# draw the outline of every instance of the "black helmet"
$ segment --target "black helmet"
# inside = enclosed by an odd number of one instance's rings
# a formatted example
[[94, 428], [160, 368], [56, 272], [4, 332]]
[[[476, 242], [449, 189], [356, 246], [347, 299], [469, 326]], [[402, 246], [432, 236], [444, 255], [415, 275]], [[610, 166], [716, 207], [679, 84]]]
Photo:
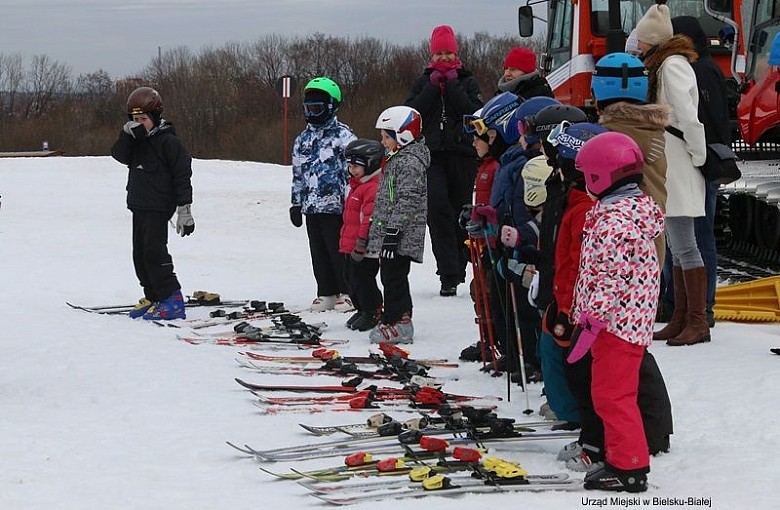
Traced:
[[127, 101], [127, 115], [132, 115], [161, 113], [163, 109], [162, 99], [159, 93], [154, 89], [150, 87], [139, 87], [129, 94]]
[[580, 109], [576, 107], [568, 105], [550, 105], [542, 109], [527, 121], [530, 125], [532, 132], [539, 136], [541, 141], [544, 152], [548, 159], [548, 163], [554, 168], [561, 168], [561, 164], [556, 147], [548, 142], [547, 138], [551, 131], [560, 125], [561, 122], [566, 121], [571, 123], [586, 122], [588, 119], [586, 114]]
[[345, 150], [345, 155], [347, 162], [360, 165], [366, 167], [366, 174], [372, 174], [379, 168], [384, 152], [384, 148], [379, 141], [359, 138], [349, 143]]
[[586, 122], [588, 119], [586, 114], [580, 109], [576, 107], [568, 105], [550, 105], [542, 109], [532, 117], [531, 122], [535, 133], [541, 137], [543, 142], [548, 134], [563, 121], [567, 121], [571, 123]]

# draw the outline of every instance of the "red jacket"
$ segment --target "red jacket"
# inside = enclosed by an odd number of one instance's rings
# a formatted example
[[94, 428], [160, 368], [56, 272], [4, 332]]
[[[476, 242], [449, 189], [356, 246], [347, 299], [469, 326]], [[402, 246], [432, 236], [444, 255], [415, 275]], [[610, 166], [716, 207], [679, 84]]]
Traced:
[[586, 216], [595, 203], [583, 190], [571, 189], [568, 196], [567, 205], [562, 217], [555, 245], [555, 272], [553, 284], [553, 291], [558, 310], [562, 312], [568, 313], [572, 305], [575, 285], [577, 279], [584, 227]]
[[475, 185], [475, 192], [474, 205], [482, 205], [490, 203], [490, 196], [495, 175], [500, 165], [498, 161], [490, 155], [486, 155], [482, 160], [476, 174]]
[[350, 254], [355, 247], [357, 238], [368, 240], [371, 214], [373, 214], [375, 197], [379, 182], [380, 171], [378, 170], [372, 174], [359, 178], [352, 177], [349, 182], [349, 190], [347, 195], [343, 213], [343, 224], [340, 231], [339, 253]]

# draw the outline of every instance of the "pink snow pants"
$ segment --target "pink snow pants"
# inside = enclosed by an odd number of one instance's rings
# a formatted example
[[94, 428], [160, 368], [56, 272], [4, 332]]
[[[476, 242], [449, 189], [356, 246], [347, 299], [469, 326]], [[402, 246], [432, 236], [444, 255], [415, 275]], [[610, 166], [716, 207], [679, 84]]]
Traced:
[[603, 419], [607, 463], [621, 470], [633, 470], [649, 467], [649, 455], [643, 423], [637, 401], [639, 378], [639, 370], [645, 349], [644, 345], [630, 343], [602, 329], [590, 350], [593, 358], [592, 369], [592, 398], [595, 411]]

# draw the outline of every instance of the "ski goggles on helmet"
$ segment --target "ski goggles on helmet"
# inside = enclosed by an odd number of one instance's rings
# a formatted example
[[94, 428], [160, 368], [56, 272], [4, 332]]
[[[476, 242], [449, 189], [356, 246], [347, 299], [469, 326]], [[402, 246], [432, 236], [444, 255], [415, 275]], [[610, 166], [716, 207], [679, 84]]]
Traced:
[[351, 155], [346, 158], [347, 163], [353, 165], [357, 165], [368, 168], [368, 159], [361, 155]]
[[463, 129], [465, 133], [477, 136], [482, 136], [486, 134], [488, 130], [488, 127], [485, 122], [483, 118], [476, 117], [473, 115], [463, 115]]
[[303, 105], [304, 113], [306, 117], [318, 117], [328, 113], [330, 105], [328, 103], [317, 101], [313, 102], [304, 102]]
[[571, 124], [569, 121], [564, 120], [554, 128], [550, 132], [547, 137], [547, 142], [551, 144], [554, 148], [559, 145], [559, 136], [564, 133]]

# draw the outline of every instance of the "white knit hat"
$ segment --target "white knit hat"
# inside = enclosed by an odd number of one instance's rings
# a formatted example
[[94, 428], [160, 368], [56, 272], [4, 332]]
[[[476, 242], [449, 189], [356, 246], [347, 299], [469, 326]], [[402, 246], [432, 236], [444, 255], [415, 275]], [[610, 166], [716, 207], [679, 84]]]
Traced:
[[632, 55], [636, 55], [640, 53], [638, 49], [638, 39], [636, 33], [636, 29], [633, 29], [627, 38], [625, 44], [625, 52]]
[[638, 23], [635, 29], [637, 39], [652, 46], [661, 44], [671, 39], [674, 33], [669, 8], [663, 4], [653, 4]]

